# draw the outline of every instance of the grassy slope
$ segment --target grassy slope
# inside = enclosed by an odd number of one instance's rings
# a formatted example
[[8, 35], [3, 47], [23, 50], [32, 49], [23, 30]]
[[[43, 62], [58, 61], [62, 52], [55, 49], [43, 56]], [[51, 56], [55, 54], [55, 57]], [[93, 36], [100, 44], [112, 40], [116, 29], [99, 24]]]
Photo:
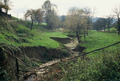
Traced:
[[[86, 40], [87, 42], [80, 45], [87, 47], [88, 48], [84, 51], [87, 52], [100, 48], [107, 46], [120, 41], [120, 35], [119, 37], [117, 33], [109, 33], [105, 32], [107, 33], [103, 32], [91, 31], [89, 32], [89, 36], [86, 37]], [[111, 52], [109, 51], [113, 52], [111, 51], [116, 51], [116, 48], [117, 50], [120, 44], [117, 45], [113, 46], [105, 49], [105, 50]], [[95, 52], [94, 52], [88, 55], [93, 56], [97, 54], [100, 54], [98, 53], [102, 51], [99, 51]], [[83, 40], [84, 40], [83, 36], [82, 39]]]
[[[46, 30], [46, 29], [41, 26], [39, 26], [36, 24], [34, 24], [33, 29], [34, 30], [29, 30], [31, 29], [25, 26], [29, 26], [31, 24], [28, 22], [21, 21], [17, 22], [8, 22], [5, 20], [0, 20], [0, 43], [13, 44], [11, 45], [20, 46], [45, 46], [47, 48], [56, 48], [60, 47], [60, 43], [57, 42], [49, 38], [50, 37], [59, 37], [63, 38], [67, 37], [66, 35], [61, 32], [50, 32]], [[17, 20], [19, 19], [13, 18]]]

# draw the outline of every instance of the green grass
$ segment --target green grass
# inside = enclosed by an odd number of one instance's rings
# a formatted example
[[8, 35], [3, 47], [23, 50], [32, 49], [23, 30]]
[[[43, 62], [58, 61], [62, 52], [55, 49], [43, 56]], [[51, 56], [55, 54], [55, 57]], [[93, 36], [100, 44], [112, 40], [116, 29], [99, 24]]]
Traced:
[[43, 25], [47, 25], [47, 23], [40, 23]]
[[1, 22], [2, 25], [1, 30], [3, 31], [0, 31], [0, 43], [13, 44], [11, 45], [18, 46], [43, 46], [47, 48], [58, 48], [62, 45], [59, 42], [55, 41], [49, 37], [56, 37], [65, 38], [67, 37], [66, 34], [65, 34], [61, 32], [51, 32], [47, 30], [43, 27], [41, 25], [39, 26], [36, 24], [33, 25], [33, 30], [29, 30], [31, 29], [28, 27], [26, 27], [26, 23], [27, 24], [30, 22], [25, 22], [21, 21], [23, 22]]
[[21, 20], [16, 17], [13, 17], [12, 15], [12, 19], [17, 20]]
[[67, 38], [66, 34], [61, 32], [49, 32], [44, 34], [46, 35], [44, 36], [52, 37], [56, 37], [63, 38]]
[[[83, 51], [85, 52], [89, 52], [94, 50], [97, 49], [107, 46], [120, 41], [120, 35], [119, 37], [117, 33], [107, 33], [103, 32], [91, 31], [90, 33], [89, 31], [89, 36], [86, 36], [86, 43], [82, 43], [81, 45], [88, 48], [85, 50]], [[118, 48], [120, 44], [118, 45], [117, 45], [110, 47], [105, 50], [109, 51], [114, 51]], [[89, 55], [93, 56], [97, 54], [100, 54], [98, 53], [102, 51], [96, 51], [98, 52], [94, 52], [90, 54]], [[84, 40], [83, 36], [81, 40], [84, 41]]]
[[[27, 38], [28, 41], [30, 41], [30, 43], [21, 43], [25, 46], [45, 46], [47, 48], [56, 48], [60, 47], [61, 44], [59, 42], [55, 41], [52, 39], [49, 38], [52, 37], [58, 37], [63, 38], [68, 37], [61, 32], [40, 32], [39, 30], [33, 29], [35, 30], [32, 30], [32, 32], [34, 35], [35, 36]], [[36, 34], [34, 34], [34, 33], [35, 33]]]
[[[110, 28], [110, 30], [109, 28], [110, 32], [117, 32], [117, 29], [115, 28]], [[108, 29], [105, 29], [105, 31], [108, 31]]]

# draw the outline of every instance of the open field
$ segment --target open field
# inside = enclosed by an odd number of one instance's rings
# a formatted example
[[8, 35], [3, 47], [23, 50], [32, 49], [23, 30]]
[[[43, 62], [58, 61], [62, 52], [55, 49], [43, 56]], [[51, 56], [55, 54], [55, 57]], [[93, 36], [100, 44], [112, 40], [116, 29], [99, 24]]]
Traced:
[[[116, 33], [110, 33], [104, 32], [90, 31], [89, 34], [89, 36], [86, 36], [86, 42], [85, 43], [81, 43], [80, 45], [86, 47], [87, 49], [83, 51], [85, 52], [89, 52], [94, 50], [100, 48], [107, 46], [120, 41], [120, 36]], [[105, 49], [105, 50], [110, 52], [111, 51], [116, 51], [118, 48], [120, 44], [113, 46]], [[99, 54], [100, 51], [95, 52], [88, 55], [93, 56], [95, 56], [93, 55]], [[83, 41], [85, 41], [83, 37], [80, 39]]]

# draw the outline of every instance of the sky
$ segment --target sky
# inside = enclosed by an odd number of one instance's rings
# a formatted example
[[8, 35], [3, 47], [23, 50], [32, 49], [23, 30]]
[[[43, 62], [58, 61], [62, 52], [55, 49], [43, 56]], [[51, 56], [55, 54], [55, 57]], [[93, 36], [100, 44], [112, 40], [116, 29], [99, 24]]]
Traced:
[[[57, 5], [59, 12], [58, 14], [61, 15], [66, 15], [68, 11], [71, 7], [75, 7], [79, 8], [90, 7], [93, 11], [95, 8], [95, 15], [93, 16], [98, 17], [103, 17], [107, 16], [111, 14], [113, 14], [113, 10], [115, 7], [116, 6], [119, 4], [120, 4], [120, 0], [50, 0], [51, 2], [52, 3]], [[23, 16], [28, 9], [36, 9], [41, 8], [41, 7], [46, 0], [9, 0], [12, 2], [11, 11], [10, 9], [9, 14], [11, 14], [11, 15], [19, 18], [23, 18]]]

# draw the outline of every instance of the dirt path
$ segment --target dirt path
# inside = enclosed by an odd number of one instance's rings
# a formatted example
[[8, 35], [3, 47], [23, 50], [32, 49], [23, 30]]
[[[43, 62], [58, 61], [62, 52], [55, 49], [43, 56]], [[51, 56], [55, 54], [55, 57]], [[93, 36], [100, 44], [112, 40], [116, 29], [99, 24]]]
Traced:
[[[52, 69], [52, 73], [54, 69], [56, 71], [57, 69], [56, 66], [52, 66], [58, 64], [59, 62], [61, 62], [61, 59], [56, 59], [57, 60], [50, 61], [44, 64], [40, 65], [40, 66], [32, 71], [32, 72], [28, 72], [24, 76], [27, 76], [30, 75], [30, 77], [27, 80], [24, 80], [24, 81], [41, 81], [42, 77], [45, 76], [46, 73], [48, 77], [49, 74], [52, 74], [50, 73], [51, 72], [51, 69]], [[74, 39], [74, 40], [67, 44], [63, 44], [66, 46], [71, 50], [72, 53], [75, 53], [71, 55], [70, 57], [64, 58], [62, 59], [62, 61], [66, 61], [73, 59], [77, 56], [78, 58], [79, 52], [72, 51], [73, 48], [75, 48], [77, 44], [78, 45], [78, 41], [77, 41], [77, 38]], [[50, 68], [52, 68], [50, 69]], [[59, 71], [59, 70], [58, 70]], [[22, 78], [23, 78], [23, 77]], [[39, 78], [38, 77], [39, 77]], [[41, 77], [41, 78], [40, 78]]]
[[76, 37], [74, 40], [67, 44], [63, 44], [69, 48], [75, 48], [76, 46], [77, 44], [78, 46], [78, 41]]

